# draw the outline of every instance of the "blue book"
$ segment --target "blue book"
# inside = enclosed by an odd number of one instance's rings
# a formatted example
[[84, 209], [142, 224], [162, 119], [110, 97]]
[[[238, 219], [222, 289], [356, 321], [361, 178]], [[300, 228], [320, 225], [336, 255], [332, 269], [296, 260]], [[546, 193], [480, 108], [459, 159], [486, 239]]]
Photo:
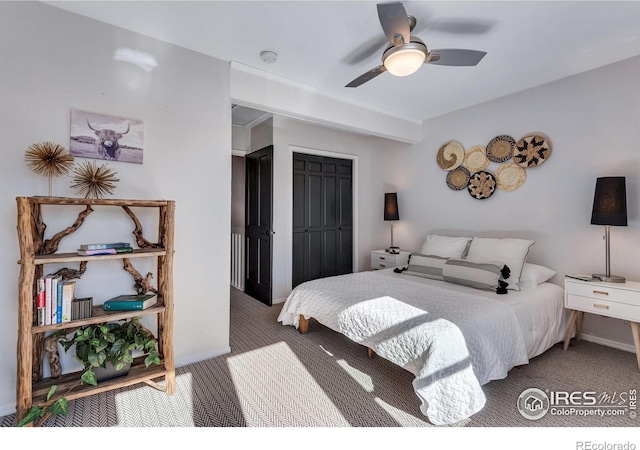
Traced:
[[107, 249], [128, 248], [133, 246], [127, 242], [117, 242], [113, 243], [106, 243], [86, 244], [81, 244], [79, 250], [98, 250]]
[[63, 301], [63, 289], [64, 283], [61, 279], [57, 281], [56, 292], [56, 323], [62, 323]]
[[49, 312], [50, 318], [50, 322], [46, 324], [54, 324], [61, 323], [58, 320], [58, 284], [62, 283], [62, 279], [60, 275], [54, 276], [49, 275], [48, 278], [50, 278], [50, 284], [46, 285], [46, 288], [49, 288], [49, 292], [47, 294], [47, 300], [49, 300], [50, 306]]
[[134, 294], [132, 295], [121, 295], [108, 300], [103, 303], [103, 310], [108, 311], [120, 311], [143, 310], [157, 303], [157, 298], [156, 294], [146, 294], [138, 295]]

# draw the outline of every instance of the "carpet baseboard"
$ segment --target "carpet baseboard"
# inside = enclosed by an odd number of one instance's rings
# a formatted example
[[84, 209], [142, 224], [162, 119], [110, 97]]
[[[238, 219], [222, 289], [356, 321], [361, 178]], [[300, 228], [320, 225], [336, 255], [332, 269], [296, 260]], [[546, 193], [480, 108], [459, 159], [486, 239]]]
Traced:
[[4, 416], [8, 415], [13, 414], [16, 412], [16, 403], [11, 403], [13, 404], [9, 404], [0, 406], [0, 416]]
[[583, 340], [594, 343], [609, 347], [618, 349], [632, 353], [635, 353], [635, 348], [633, 345], [624, 343], [588, 334], [583, 333], [581, 337]]
[[222, 349], [217, 349], [213, 351], [188, 356], [188, 357], [176, 359], [175, 364], [176, 367], [181, 367], [190, 364], [225, 355], [231, 353], [231, 347], [227, 347]]

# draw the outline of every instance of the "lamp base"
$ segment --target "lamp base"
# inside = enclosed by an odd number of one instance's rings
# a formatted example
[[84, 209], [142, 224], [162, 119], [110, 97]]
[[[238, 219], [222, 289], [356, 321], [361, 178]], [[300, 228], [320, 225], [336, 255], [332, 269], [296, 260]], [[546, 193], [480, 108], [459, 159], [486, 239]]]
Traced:
[[388, 248], [387, 247], [386, 252], [387, 252], [391, 254], [399, 254], [399, 247], [392, 246]]
[[619, 283], [625, 283], [626, 281], [624, 277], [613, 275], [608, 276], [608, 277], [604, 274], [593, 274], [592, 276], [604, 282]]

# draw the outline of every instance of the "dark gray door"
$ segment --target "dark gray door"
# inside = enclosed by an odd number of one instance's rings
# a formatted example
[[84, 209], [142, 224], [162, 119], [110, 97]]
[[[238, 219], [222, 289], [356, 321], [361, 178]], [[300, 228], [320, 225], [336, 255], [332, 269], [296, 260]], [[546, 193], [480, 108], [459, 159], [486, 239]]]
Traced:
[[305, 281], [352, 272], [353, 262], [353, 214], [352, 181], [352, 161], [350, 160], [294, 153], [293, 158], [293, 252], [292, 283], [293, 287]]
[[246, 175], [246, 191], [245, 224], [246, 248], [246, 271], [245, 292], [249, 295], [270, 306], [272, 305], [272, 238], [273, 232], [272, 225], [273, 145], [245, 155]]

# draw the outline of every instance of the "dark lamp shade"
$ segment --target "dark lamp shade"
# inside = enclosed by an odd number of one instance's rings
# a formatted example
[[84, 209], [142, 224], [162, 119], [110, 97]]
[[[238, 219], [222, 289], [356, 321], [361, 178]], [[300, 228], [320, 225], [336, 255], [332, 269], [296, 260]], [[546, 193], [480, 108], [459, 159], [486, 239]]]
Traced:
[[384, 221], [395, 221], [399, 220], [399, 216], [397, 198], [397, 193], [385, 193], [384, 212]]
[[625, 177], [604, 177], [597, 178], [592, 212], [591, 223], [597, 225], [627, 226], [627, 217], [626, 194]]

